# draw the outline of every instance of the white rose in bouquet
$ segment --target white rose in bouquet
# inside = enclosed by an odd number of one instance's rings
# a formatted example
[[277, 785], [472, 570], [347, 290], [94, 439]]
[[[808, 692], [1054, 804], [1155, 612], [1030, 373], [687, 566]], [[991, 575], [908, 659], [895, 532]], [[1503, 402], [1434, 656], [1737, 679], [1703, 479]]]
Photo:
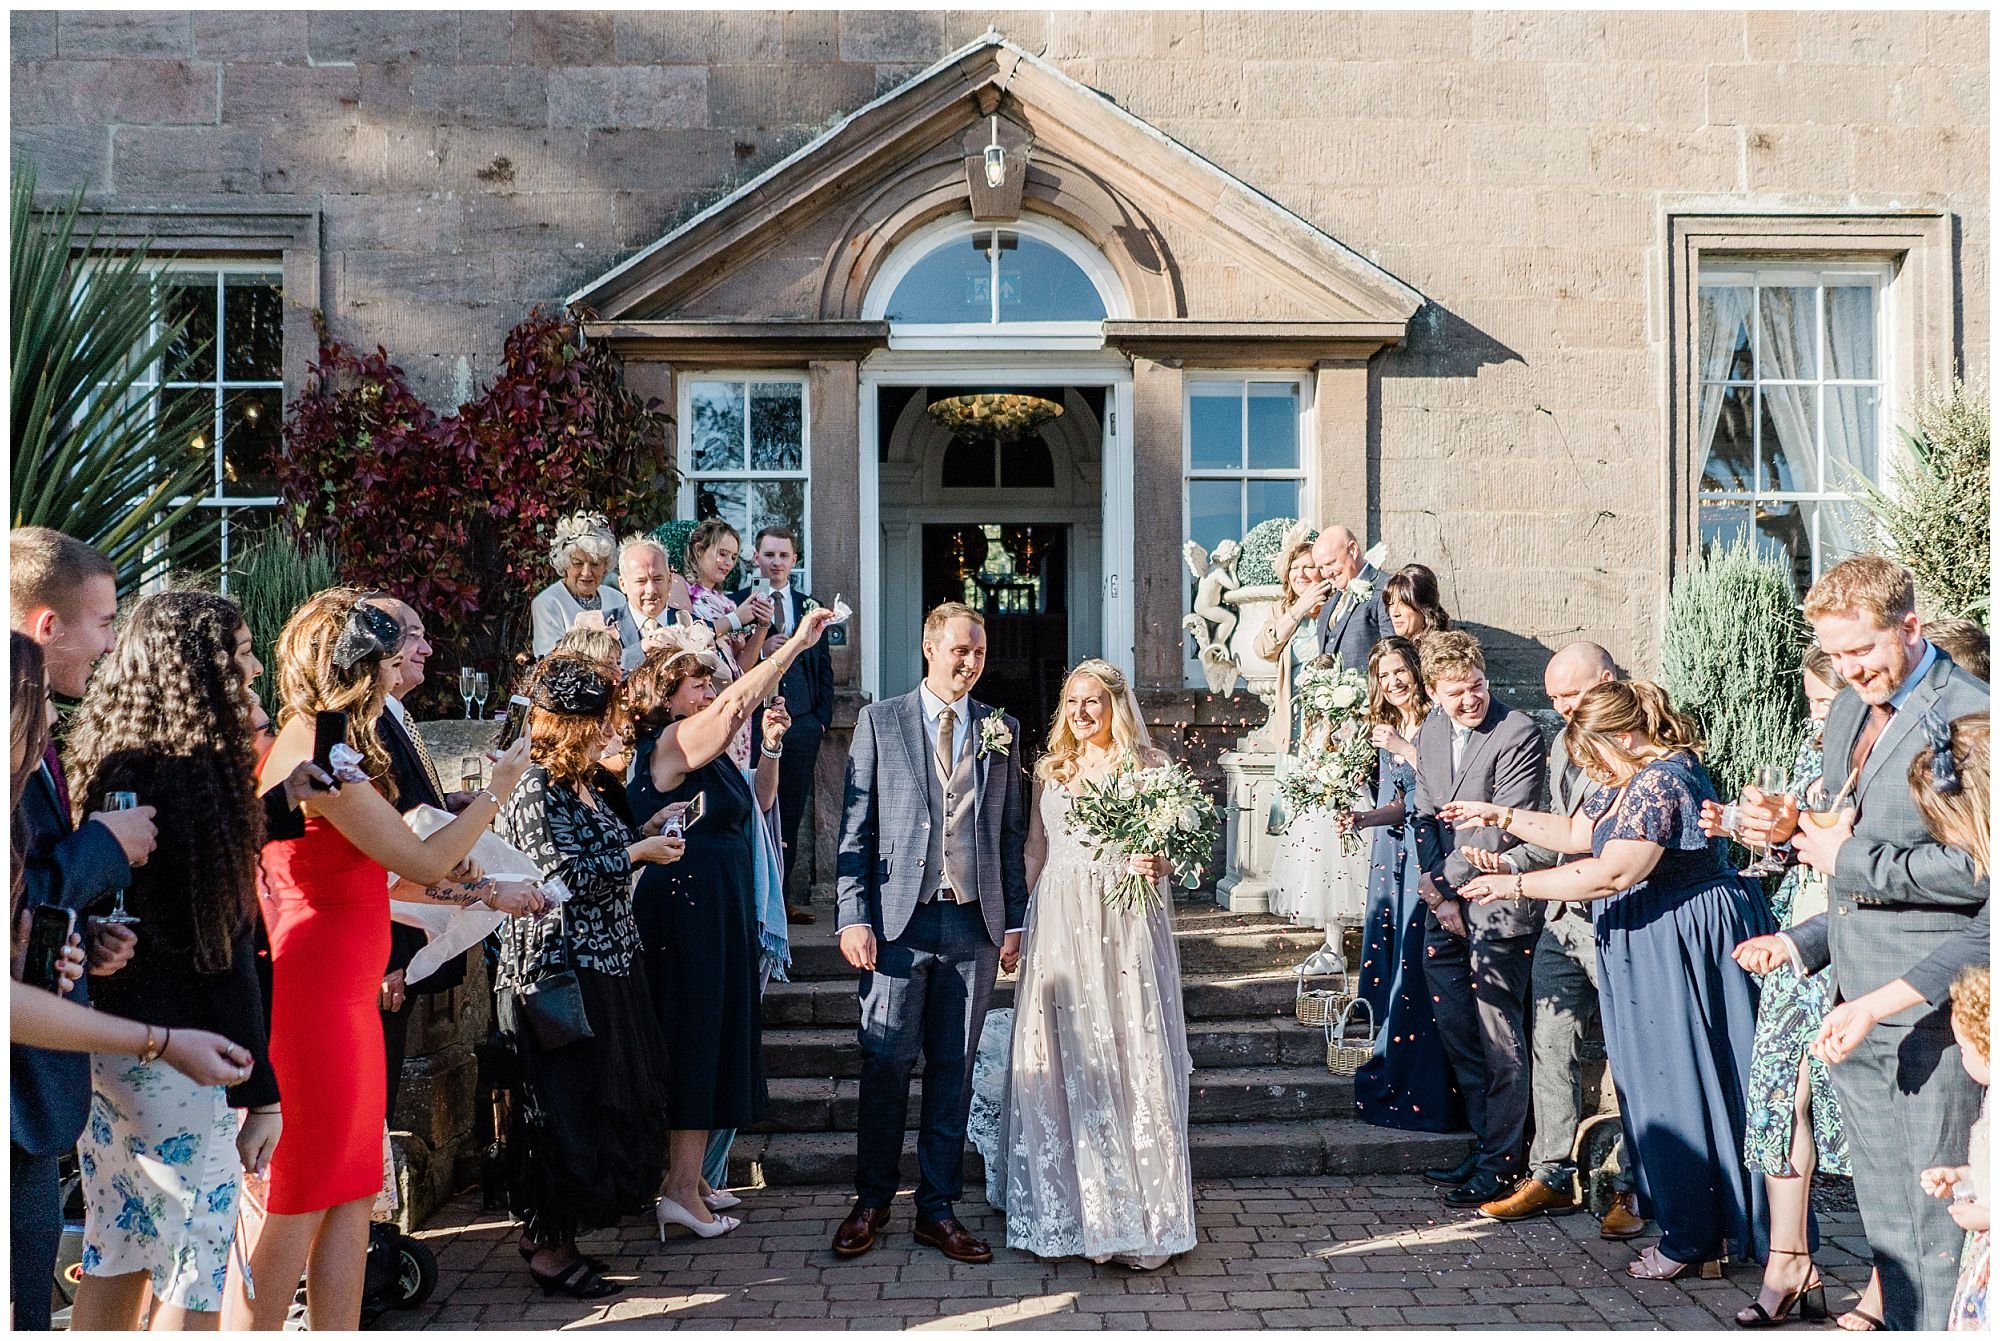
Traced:
[[1361, 700], [1361, 689], [1350, 683], [1341, 683], [1332, 690], [1331, 699], [1333, 705], [1336, 709], [1345, 710], [1352, 708]]

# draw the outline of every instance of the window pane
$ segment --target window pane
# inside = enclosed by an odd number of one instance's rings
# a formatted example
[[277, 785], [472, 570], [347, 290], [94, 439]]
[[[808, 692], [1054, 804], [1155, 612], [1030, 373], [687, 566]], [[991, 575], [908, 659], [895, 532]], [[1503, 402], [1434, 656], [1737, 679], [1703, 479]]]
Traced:
[[[227, 557], [227, 568], [233, 569], [239, 566], [246, 555], [270, 536], [279, 519], [279, 509], [270, 507], [224, 509], [224, 547]], [[223, 586], [227, 590], [227, 573], [221, 575]], [[267, 670], [267, 675], [276, 672]]]
[[1240, 540], [1245, 530], [1242, 521], [1242, 485], [1236, 481], [1191, 480], [1188, 485], [1188, 536], [1206, 550], [1212, 551], [1222, 540]]
[[1053, 245], [1031, 238], [1002, 234], [1003, 240], [1016, 236], [1015, 248], [1002, 250], [999, 269], [1000, 294], [999, 313], [1000, 321], [1099, 321], [1106, 316], [1104, 305], [1093, 283], [1081, 267]]
[[1794, 380], [1812, 380], [1820, 376], [1818, 369], [1817, 291], [1814, 287], [1770, 286], [1762, 289], [1760, 295], [1760, 364], [1758, 375], [1761, 379]]
[[1054, 469], [1051, 450], [1040, 437], [1033, 437], [1002, 445], [1000, 452], [1000, 487], [1012, 489], [1051, 489], [1055, 487]]
[[1731, 546], [1742, 537], [1750, 523], [1752, 504], [1745, 501], [1725, 500], [1703, 497], [1699, 503], [1700, 544], [1704, 553], [1713, 545]]
[[744, 384], [731, 382], [696, 382], [691, 389], [692, 418], [691, 457], [693, 471], [702, 472], [743, 468], [745, 419]]
[[1263, 521], [1278, 517], [1297, 518], [1300, 514], [1300, 482], [1296, 480], [1253, 479], [1246, 482], [1247, 504], [1246, 531]]
[[727, 521], [743, 536], [751, 534], [748, 527], [747, 483], [740, 480], [708, 480], [699, 482], [696, 495], [695, 517], [698, 521], [718, 516]]
[[166, 319], [170, 323], [186, 318], [187, 324], [168, 348], [162, 375], [173, 380], [213, 380], [215, 376], [215, 277], [213, 273], [195, 274], [169, 272], [161, 277]]
[[1808, 503], [1766, 500], [1756, 504], [1757, 552], [1789, 563], [1797, 592], [1802, 596], [1813, 580], [1810, 511], [1813, 505]]
[[746, 551], [754, 547], [756, 531], [769, 524], [783, 524], [800, 536], [805, 535], [805, 480], [772, 480], [757, 482], [753, 488], [753, 502], [749, 528], [741, 532]]
[[240, 496], [274, 496], [279, 492], [274, 475], [274, 463], [281, 444], [281, 391], [276, 389], [227, 392], [224, 411], [224, 493]]
[[1295, 384], [1251, 383], [1248, 389], [1248, 467], [1253, 470], [1296, 470], [1299, 462], [1298, 390]]
[[161, 393], [161, 417], [166, 423], [189, 422], [182, 415], [200, 416], [194, 419], [195, 426], [182, 442], [161, 444], [163, 450], [185, 451], [197, 456], [214, 458], [217, 432], [214, 420], [214, 391], [209, 388], [167, 389]]
[[992, 235], [983, 231], [970, 238], [953, 239], [920, 259], [897, 285], [884, 314], [891, 322], [991, 324], [992, 318], [991, 295], [991, 265], [986, 248]]
[[1813, 386], [1765, 385], [1759, 388], [1763, 411], [1760, 491], [1815, 492], [1819, 487], [1817, 453], [1818, 391]]
[[750, 384], [751, 466], [758, 470], [789, 471], [802, 469], [803, 419], [803, 385], [795, 382]]
[[1826, 455], [1825, 489], [1853, 493], [1860, 487], [1857, 478], [1880, 484], [1878, 442], [1880, 391], [1873, 387], [1829, 386], [1824, 389], [1824, 424]]
[[1814, 578], [1842, 560], [1864, 551], [1873, 532], [1873, 523], [1865, 508], [1850, 500], [1829, 500], [1802, 506], [1813, 518], [1817, 529], [1815, 550], [1816, 564]]
[[1753, 290], [1746, 286], [1705, 285], [1699, 289], [1699, 374], [1702, 380], [1750, 380], [1754, 374], [1752, 347], [1749, 327]]
[[1877, 376], [1875, 354], [1875, 288], [1871, 285], [1847, 284], [1831, 281], [1826, 291], [1827, 377], [1839, 379], [1871, 379]]
[[230, 275], [225, 277], [224, 302], [224, 372], [227, 379], [241, 381], [282, 379], [282, 338], [283, 307], [280, 282], [272, 276]]
[[995, 487], [995, 451], [992, 443], [961, 437], [949, 443], [942, 458], [939, 487], [955, 489], [981, 489]]
[[1700, 399], [1703, 421], [1710, 434], [1707, 454], [1700, 485], [1701, 489], [1725, 492], [1750, 492], [1753, 487], [1753, 428], [1752, 409], [1756, 393], [1749, 387], [1726, 388], [1718, 385], [1702, 388]]
[[1190, 461], [1194, 471], [1242, 469], [1243, 463], [1241, 385], [1233, 383], [1197, 383], [1192, 386], [1189, 403]]

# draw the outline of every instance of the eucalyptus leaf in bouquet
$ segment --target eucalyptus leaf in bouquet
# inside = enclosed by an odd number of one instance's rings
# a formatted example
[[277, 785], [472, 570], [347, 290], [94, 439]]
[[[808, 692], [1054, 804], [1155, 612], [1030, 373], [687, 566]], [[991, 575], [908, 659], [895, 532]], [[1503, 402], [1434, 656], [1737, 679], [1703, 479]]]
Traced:
[[[1102, 856], [1165, 855], [1183, 888], [1198, 888], [1219, 835], [1220, 825], [1216, 809], [1187, 768], [1170, 762], [1145, 767], [1129, 761], [1096, 783], [1083, 783], [1074, 793], [1067, 823], [1070, 830]], [[1106, 900], [1107, 906], [1146, 909], [1160, 898], [1159, 890], [1152, 881], [1128, 871], [1122, 875]]]

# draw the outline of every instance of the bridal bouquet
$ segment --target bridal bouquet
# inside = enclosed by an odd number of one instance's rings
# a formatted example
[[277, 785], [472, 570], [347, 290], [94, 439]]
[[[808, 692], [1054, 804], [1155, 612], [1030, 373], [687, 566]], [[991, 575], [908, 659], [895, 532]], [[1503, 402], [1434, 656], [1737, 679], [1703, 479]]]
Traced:
[[[1369, 793], [1378, 756], [1365, 721], [1367, 702], [1366, 678], [1360, 671], [1341, 667], [1337, 660], [1328, 666], [1310, 665], [1299, 673], [1293, 692], [1306, 725], [1304, 745], [1295, 765], [1278, 780], [1279, 791], [1292, 818], [1313, 810], [1350, 810]], [[1351, 857], [1361, 851], [1361, 838], [1351, 830], [1341, 833], [1342, 851]]]
[[[1165, 855], [1183, 888], [1198, 888], [1219, 833], [1217, 811], [1189, 771], [1173, 762], [1144, 768], [1130, 762], [1097, 783], [1084, 783], [1073, 798], [1067, 826], [1102, 856]], [[1144, 877], [1126, 871], [1105, 901], [1109, 906], [1142, 909], [1157, 898], [1156, 886]]]

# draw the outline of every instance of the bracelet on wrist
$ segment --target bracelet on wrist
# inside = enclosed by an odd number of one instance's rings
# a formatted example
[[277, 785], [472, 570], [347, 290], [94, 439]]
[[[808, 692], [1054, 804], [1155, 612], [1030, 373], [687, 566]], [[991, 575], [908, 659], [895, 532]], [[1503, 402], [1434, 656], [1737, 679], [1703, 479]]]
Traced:
[[144, 1044], [139, 1056], [141, 1066], [149, 1065], [160, 1056], [163, 1050], [156, 1042], [155, 1025], [145, 1024], [146, 1034]]
[[503, 807], [503, 803], [497, 794], [489, 787], [483, 787], [471, 793], [473, 800], [483, 797], [492, 802], [496, 810]]

